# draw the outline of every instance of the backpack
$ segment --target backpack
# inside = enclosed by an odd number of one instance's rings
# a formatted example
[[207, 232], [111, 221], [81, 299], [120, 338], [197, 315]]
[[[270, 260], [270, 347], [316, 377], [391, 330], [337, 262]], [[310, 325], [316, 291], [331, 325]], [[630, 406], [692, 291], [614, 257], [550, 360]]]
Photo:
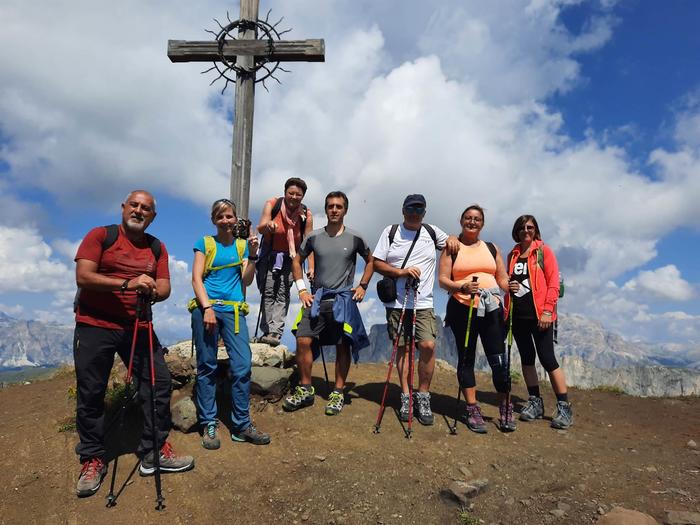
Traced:
[[[217, 249], [215, 240], [213, 236], [204, 236], [205, 254], [205, 264], [202, 277], [203, 281], [211, 272], [221, 270], [226, 268], [239, 266], [243, 264], [245, 258], [243, 258], [247, 244], [247, 240], [238, 238], [234, 240], [236, 247], [239, 261], [219, 266], [213, 266], [213, 262], [215, 258]], [[187, 307], [190, 312], [199, 306], [195, 297], [188, 302]], [[225, 304], [234, 303], [227, 301], [220, 301]], [[245, 296], [245, 286], [244, 288], [244, 298]]]
[[[119, 225], [114, 224], [104, 226], [106, 233], [105, 238], [102, 242], [101, 247], [103, 253], [114, 245], [119, 235]], [[159, 239], [145, 232], [145, 236], [156, 262], [159, 260], [162, 250], [161, 249], [161, 243]], [[73, 308], [74, 313], [76, 313], [79, 305], [80, 288], [79, 286], [74, 297]]]
[[[537, 263], [544, 273], [545, 266], [544, 268], [544, 258], [542, 246], [541, 246], [536, 249]], [[559, 298], [562, 298], [564, 296], [565, 288], [564, 282], [560, 272], [559, 277]]]
[[[435, 249], [439, 251], [443, 248], [439, 248], [437, 243], [436, 234], [433, 228], [427, 223], [423, 223], [422, 226], [429, 234], [435, 246]], [[389, 232], [388, 236], [389, 242], [389, 247], [393, 243], [395, 236], [399, 226], [399, 224], [393, 224]]]

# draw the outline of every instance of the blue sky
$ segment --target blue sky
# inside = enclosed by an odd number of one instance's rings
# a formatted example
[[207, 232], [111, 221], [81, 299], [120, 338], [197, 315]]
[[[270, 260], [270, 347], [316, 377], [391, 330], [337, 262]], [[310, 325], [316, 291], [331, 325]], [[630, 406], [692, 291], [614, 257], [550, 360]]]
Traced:
[[[548, 243], [560, 254], [568, 290], [560, 310], [581, 313], [630, 338], [697, 345], [700, 340], [700, 271], [696, 262], [700, 232], [700, 38], [692, 24], [700, 18], [700, 5], [693, 1], [653, 2], [618, 0], [383, 1], [351, 0], [282, 2], [262, 0], [261, 13], [272, 7], [272, 19], [284, 15], [290, 38], [325, 38], [327, 53], [324, 64], [290, 64], [281, 84], [257, 92], [251, 212], [256, 221], [264, 199], [280, 193], [285, 178], [299, 175], [310, 184], [306, 200], [322, 226], [321, 205], [325, 192], [342, 188], [351, 198], [347, 223], [364, 234], [372, 247], [384, 225], [399, 221], [403, 195], [421, 191], [428, 198], [428, 221], [455, 233], [460, 211], [475, 201], [488, 209], [484, 237], [509, 250], [512, 221], [523, 212], [535, 213]], [[16, 316], [70, 323], [74, 282], [72, 256], [79, 241], [91, 227], [117, 221], [119, 202], [131, 188], [146, 187], [158, 198], [158, 216], [151, 231], [165, 241], [172, 257], [173, 297], [155, 311], [161, 332], [170, 340], [188, 337], [189, 321], [183, 306], [191, 294], [189, 275], [194, 240], [212, 231], [207, 210], [212, 201], [229, 193], [232, 88], [220, 96], [221, 85], [210, 86], [202, 64], [171, 64], [165, 55], [167, 39], [209, 39], [204, 30], [238, 8], [217, 0], [111, 4], [85, 1], [62, 2], [5, 0], [1, 6], [0, 67], [4, 73], [0, 93], [0, 310]], [[372, 295], [362, 307], [369, 324], [382, 321], [382, 307]], [[446, 297], [436, 289], [436, 309], [441, 315]], [[21, 37], [26, 44], [20, 57], [11, 45]], [[25, 39], [38, 27], [44, 28], [41, 39]], [[46, 60], [46, 41], [56, 57]], [[249, 294], [256, 314], [257, 291]]]

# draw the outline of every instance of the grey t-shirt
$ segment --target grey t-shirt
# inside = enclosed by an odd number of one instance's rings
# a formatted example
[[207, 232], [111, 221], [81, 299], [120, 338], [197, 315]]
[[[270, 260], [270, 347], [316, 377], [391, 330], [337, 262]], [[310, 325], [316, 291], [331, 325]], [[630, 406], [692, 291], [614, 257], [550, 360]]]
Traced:
[[322, 287], [332, 289], [338, 289], [353, 284], [356, 262], [356, 254], [366, 258], [371, 251], [364, 239], [355, 231], [346, 227], [341, 234], [331, 238], [324, 228], [313, 230], [303, 241], [298, 252], [304, 257], [308, 257], [313, 252], [315, 260], [315, 275], [312, 288], [312, 292]]

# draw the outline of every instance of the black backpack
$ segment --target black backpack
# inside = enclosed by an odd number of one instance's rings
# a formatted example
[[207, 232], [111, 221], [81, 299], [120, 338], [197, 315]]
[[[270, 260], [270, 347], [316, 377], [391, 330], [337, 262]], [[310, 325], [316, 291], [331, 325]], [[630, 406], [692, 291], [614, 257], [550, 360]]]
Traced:
[[[119, 227], [117, 224], [105, 225], [106, 235], [101, 245], [103, 253], [115, 243], [119, 235]], [[150, 248], [155, 258], [156, 262], [159, 260], [161, 253], [161, 243], [159, 239], [147, 233], [145, 235]], [[77, 312], [80, 294], [80, 288], [78, 287], [74, 300], [73, 306], [74, 312]]]

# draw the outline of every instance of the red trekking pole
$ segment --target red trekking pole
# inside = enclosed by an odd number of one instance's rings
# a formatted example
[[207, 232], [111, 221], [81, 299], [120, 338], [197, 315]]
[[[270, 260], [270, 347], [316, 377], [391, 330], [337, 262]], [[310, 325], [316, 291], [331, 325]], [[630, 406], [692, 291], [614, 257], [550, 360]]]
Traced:
[[408, 298], [408, 291], [406, 288], [400, 316], [398, 326], [397, 334], [394, 343], [383, 393], [381, 402], [376, 422], [374, 426], [374, 434], [379, 433], [381, 424], [385, 409], [385, 403], [392, 371], [402, 330], [403, 330], [403, 324]]

